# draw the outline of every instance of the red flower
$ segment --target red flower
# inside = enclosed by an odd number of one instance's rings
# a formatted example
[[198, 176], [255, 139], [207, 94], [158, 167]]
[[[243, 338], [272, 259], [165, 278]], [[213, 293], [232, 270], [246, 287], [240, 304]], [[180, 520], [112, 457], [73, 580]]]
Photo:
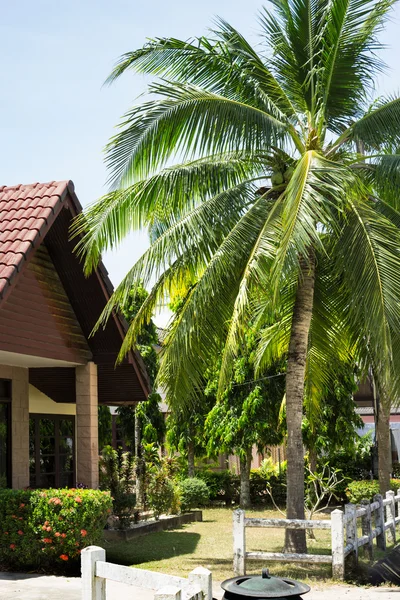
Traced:
[[75, 501], [79, 503], [83, 502], [82, 501], [82, 500], [78, 495], [76, 498], [75, 496]]
[[19, 520], [23, 520], [23, 517], [19, 517]]
[[81, 529], [81, 530], [80, 532], [83, 537], [85, 537], [87, 535], [87, 531], [85, 529]]
[[64, 554], [60, 555], [60, 558], [65, 561], [68, 561], [69, 557], [67, 556], [69, 555]]
[[7, 530], [5, 533], [4, 531], [4, 535], [8, 535], [8, 534]]
[[20, 508], [24, 508], [25, 506], [24, 502], [23, 504], [22, 502], [19, 507]]
[[17, 544], [11, 543], [9, 547], [13, 550], [15, 549], [16, 545]]
[[47, 528], [44, 524], [42, 527], [43, 532], [44, 531], [48, 530], [47, 529]]
[[56, 532], [55, 535], [56, 537], [60, 537], [61, 534], [58, 532]]
[[52, 539], [50, 538], [44, 538], [43, 541], [45, 543], [52, 543]]
[[18, 529], [18, 533], [17, 531], [18, 535], [24, 535], [23, 531], [19, 530]]
[[44, 525], [47, 526], [49, 525], [49, 522], [47, 521], [45, 521]]
[[52, 529], [49, 525], [47, 528], [46, 526], [46, 531], [50, 532]]
[[64, 534], [63, 532], [61, 535], [62, 538], [65, 538], [66, 536], [65, 532]]

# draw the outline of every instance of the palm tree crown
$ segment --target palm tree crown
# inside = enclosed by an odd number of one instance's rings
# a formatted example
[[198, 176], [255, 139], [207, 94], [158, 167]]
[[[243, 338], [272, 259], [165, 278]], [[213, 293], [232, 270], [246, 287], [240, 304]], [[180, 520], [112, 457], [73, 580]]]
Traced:
[[[288, 430], [288, 517], [302, 517], [303, 493], [301, 422], [303, 398], [314, 403], [334, 375], [331, 366], [337, 358], [356, 354], [361, 365], [373, 364], [383, 391], [397, 393], [396, 361], [400, 326], [399, 300], [400, 296], [400, 156], [393, 151], [400, 143], [400, 97], [374, 99], [374, 79], [383, 66], [376, 54], [380, 47], [379, 36], [394, 0], [274, 0], [259, 14], [262, 42], [257, 52], [237, 30], [221, 19], [209, 36], [188, 41], [152, 39], [142, 48], [124, 55], [108, 79], [112, 82], [129, 69], [159, 78], [148, 89], [155, 98], [130, 109], [106, 149], [112, 190], [95, 204], [75, 223], [75, 233], [82, 236], [78, 245], [89, 273], [103, 250], [117, 244], [130, 230], [145, 227], [151, 232], [152, 245], [126, 275], [103, 314], [103, 320], [126, 299], [135, 281], [156, 282], [125, 338], [121, 356], [133, 345], [142, 325], [149, 321], [156, 305], [164, 302], [175, 289], [187, 287], [186, 301], [175, 318], [165, 346], [159, 376], [171, 404], [187, 404], [200, 387], [206, 367], [224, 343], [219, 389], [224, 388], [248, 322], [255, 323], [260, 332], [258, 363], [260, 370], [282, 355], [288, 355], [286, 393]], [[294, 530], [288, 535], [287, 546], [302, 551], [306, 542]]]

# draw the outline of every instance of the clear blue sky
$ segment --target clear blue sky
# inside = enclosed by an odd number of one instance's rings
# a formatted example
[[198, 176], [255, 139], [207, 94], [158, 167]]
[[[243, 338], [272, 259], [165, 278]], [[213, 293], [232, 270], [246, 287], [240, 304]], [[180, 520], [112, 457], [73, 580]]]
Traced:
[[[14, 2], [3, 2], [0, 26], [1, 85], [0, 98], [0, 185], [66, 179], [73, 179], [80, 202], [85, 206], [105, 192], [106, 172], [103, 163], [102, 150], [122, 114], [146, 88], [143, 76], [127, 75], [111, 87], [101, 87], [115, 61], [122, 53], [142, 46], [147, 37], [172, 36], [184, 39], [205, 33], [217, 14], [229, 21], [254, 43], [258, 43], [256, 14], [263, 3], [258, 1], [212, 0], [189, 1], [175, 0], [126, 1], [122, 0], [70, 0], [66, 2], [51, 0], [18, 0]], [[400, 4], [394, 11], [392, 21], [386, 29], [384, 40], [389, 48], [383, 53], [390, 70], [379, 82], [379, 94], [400, 90]], [[105, 256], [105, 263], [113, 283], [117, 284], [129, 267], [147, 246], [146, 234], [134, 234], [119, 251]]]

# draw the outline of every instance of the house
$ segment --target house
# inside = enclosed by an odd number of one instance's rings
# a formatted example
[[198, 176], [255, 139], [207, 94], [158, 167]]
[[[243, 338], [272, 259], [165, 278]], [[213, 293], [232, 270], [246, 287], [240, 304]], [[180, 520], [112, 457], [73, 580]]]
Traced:
[[120, 315], [113, 314], [105, 328], [90, 336], [94, 326], [113, 289], [102, 263], [89, 277], [85, 277], [79, 260], [74, 251], [76, 241], [70, 240], [69, 229], [73, 218], [82, 210], [71, 181], [0, 187], [0, 485], [16, 488], [33, 487], [69, 487], [81, 484], [93, 488], [98, 487], [98, 403], [113, 406], [138, 403], [146, 398], [150, 389], [145, 367], [139, 354], [130, 353], [121, 365], [115, 367], [116, 358], [123, 339], [126, 324]]

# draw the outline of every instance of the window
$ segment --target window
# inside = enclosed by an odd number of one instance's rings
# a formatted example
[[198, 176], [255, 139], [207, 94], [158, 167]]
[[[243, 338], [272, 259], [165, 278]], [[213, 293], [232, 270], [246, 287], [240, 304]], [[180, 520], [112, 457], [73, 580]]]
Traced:
[[74, 416], [56, 415], [44, 415], [30, 414], [30, 487], [34, 488], [65, 487], [75, 487], [75, 420]]
[[0, 488], [11, 487], [11, 381], [7, 380], [0, 380]]

